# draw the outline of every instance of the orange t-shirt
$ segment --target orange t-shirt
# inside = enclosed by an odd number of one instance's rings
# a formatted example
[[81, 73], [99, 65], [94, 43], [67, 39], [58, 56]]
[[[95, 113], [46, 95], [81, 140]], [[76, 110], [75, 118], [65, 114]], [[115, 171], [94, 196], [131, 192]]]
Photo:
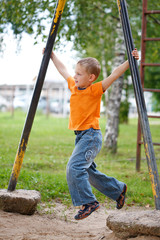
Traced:
[[74, 130], [85, 130], [90, 128], [99, 129], [100, 129], [99, 125], [100, 111], [100, 107], [101, 99], [103, 92], [102, 86], [102, 82], [95, 83], [83, 90], [79, 90], [75, 85], [74, 77], [70, 77], [67, 79], [68, 83], [68, 88], [69, 88], [71, 92], [70, 103], [70, 110], [69, 125], [69, 129]]

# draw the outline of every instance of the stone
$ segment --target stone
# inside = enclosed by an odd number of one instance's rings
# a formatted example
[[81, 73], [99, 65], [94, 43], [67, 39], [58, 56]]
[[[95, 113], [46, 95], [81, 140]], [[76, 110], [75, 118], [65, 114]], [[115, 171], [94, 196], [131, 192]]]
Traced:
[[23, 189], [13, 191], [9, 191], [2, 189], [0, 189], [0, 209], [7, 212], [14, 212], [26, 215], [30, 215], [34, 214], [35, 211], [38, 203], [40, 202], [41, 196], [39, 192], [34, 190], [21, 190]]
[[112, 214], [108, 216], [107, 221], [107, 227], [113, 231], [116, 237], [120, 238], [121, 239], [126, 239], [130, 237], [137, 237], [138, 235], [153, 236], [160, 237], [160, 211], [158, 210], [145, 210], [143, 211], [134, 211], [136, 212], [127, 211], [117, 212]]

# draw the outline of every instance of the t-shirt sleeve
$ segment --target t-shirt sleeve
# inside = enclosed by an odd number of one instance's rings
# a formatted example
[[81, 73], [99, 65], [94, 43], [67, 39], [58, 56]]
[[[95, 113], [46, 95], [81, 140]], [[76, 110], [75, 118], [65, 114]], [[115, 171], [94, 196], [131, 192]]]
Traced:
[[74, 78], [71, 76], [67, 79], [68, 85], [68, 87], [71, 91], [71, 89], [75, 84]]
[[102, 85], [102, 81], [100, 82], [98, 82], [92, 85], [91, 86], [91, 91], [94, 96], [99, 96], [103, 94], [104, 93], [103, 90]]

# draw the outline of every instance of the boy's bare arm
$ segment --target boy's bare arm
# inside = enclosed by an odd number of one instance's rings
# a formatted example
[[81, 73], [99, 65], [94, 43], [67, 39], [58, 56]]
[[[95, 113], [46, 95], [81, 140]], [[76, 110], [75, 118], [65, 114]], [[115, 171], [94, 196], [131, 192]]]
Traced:
[[122, 64], [115, 69], [107, 78], [102, 81], [102, 87], [104, 92], [107, 88], [109, 88], [112, 83], [122, 75], [123, 75], [124, 72], [129, 68], [129, 64], [128, 60]]
[[[71, 76], [68, 72], [67, 68], [65, 66], [58, 58], [52, 50], [51, 57], [51, 59], [53, 62], [58, 71], [63, 77], [63, 78], [67, 80], [69, 76], [70, 77]], [[44, 55], [45, 49], [45, 47], [42, 52]]]
[[[129, 64], [128, 60], [126, 61], [115, 69], [111, 74], [111, 75], [102, 81], [102, 86], [104, 92], [107, 88], [109, 88], [112, 83], [122, 75], [123, 75], [125, 71], [129, 68]], [[136, 59], [137, 60], [139, 59], [139, 55], [137, 49], [135, 49], [132, 53], [132, 54]]]
[[58, 71], [63, 77], [63, 78], [67, 80], [68, 78], [68, 77], [72, 76], [68, 73], [68, 71], [66, 67], [58, 58], [55, 54], [55, 53], [52, 52], [51, 55], [51, 59], [53, 62]]

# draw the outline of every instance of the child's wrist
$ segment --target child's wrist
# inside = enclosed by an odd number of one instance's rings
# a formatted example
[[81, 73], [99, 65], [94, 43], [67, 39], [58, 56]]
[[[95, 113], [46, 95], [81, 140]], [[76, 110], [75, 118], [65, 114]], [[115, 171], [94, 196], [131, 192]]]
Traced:
[[51, 60], [55, 59], [54, 58], [54, 54], [52, 52], [51, 56]]

